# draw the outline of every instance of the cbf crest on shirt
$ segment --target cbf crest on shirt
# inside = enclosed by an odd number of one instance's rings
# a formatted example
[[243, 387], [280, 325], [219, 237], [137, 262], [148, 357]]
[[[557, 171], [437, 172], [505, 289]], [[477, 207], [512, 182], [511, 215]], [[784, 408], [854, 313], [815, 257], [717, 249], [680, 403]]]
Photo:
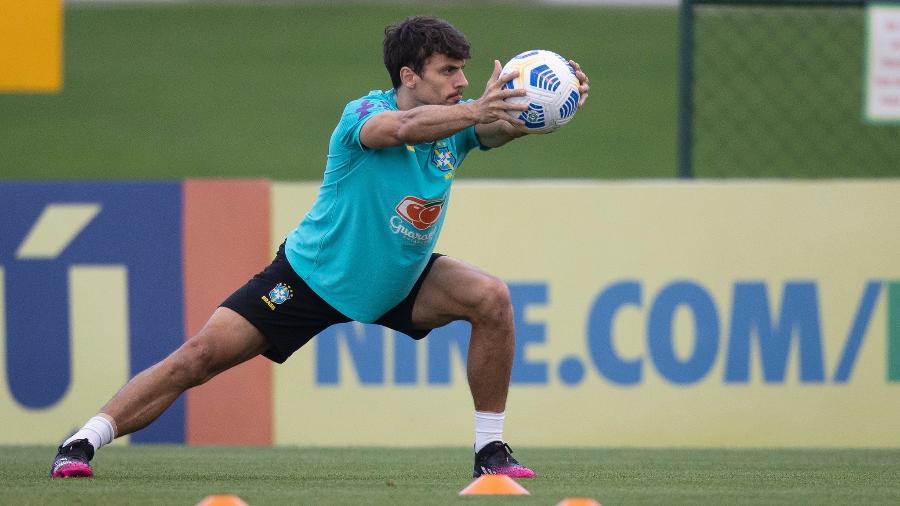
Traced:
[[286, 256], [295, 270], [319, 296], [347, 316], [357, 321], [373, 322], [406, 297], [430, 258], [444, 222], [454, 175], [470, 150], [480, 146], [473, 126], [460, 131], [450, 137], [427, 143], [372, 149], [362, 145], [359, 135], [362, 126], [377, 114], [397, 110], [395, 90], [376, 91], [347, 104], [340, 121], [332, 134], [323, 181], [316, 203], [286, 240]]
[[[449, 145], [444, 139], [436, 142], [432, 151], [432, 162], [437, 169], [447, 173], [452, 177], [452, 173], [455, 169], [457, 164], [457, 159]], [[445, 179], [449, 179], [446, 175]]]

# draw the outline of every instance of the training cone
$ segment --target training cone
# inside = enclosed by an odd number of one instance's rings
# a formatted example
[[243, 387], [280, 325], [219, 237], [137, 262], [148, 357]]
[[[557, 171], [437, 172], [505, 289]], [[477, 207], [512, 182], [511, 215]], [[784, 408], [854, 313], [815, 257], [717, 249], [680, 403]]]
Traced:
[[460, 495], [531, 495], [528, 491], [507, 475], [483, 475], [473, 481], [469, 485], [459, 492]]
[[195, 506], [248, 506], [248, 504], [239, 497], [235, 495], [209, 495], [202, 500]]
[[580, 497], [568, 497], [570, 498], [565, 498], [555, 506], [602, 506], [599, 502], [595, 500], [590, 498]]

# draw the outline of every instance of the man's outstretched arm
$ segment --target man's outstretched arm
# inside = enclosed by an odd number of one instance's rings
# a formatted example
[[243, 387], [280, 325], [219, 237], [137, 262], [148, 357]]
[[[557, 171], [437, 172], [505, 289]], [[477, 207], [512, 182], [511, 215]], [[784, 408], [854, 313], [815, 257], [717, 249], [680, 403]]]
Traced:
[[388, 111], [375, 115], [364, 124], [360, 132], [360, 140], [364, 146], [375, 149], [406, 144], [415, 144], [433, 141], [448, 137], [472, 125], [489, 124], [504, 118], [512, 123], [518, 122], [509, 116], [508, 111], [526, 110], [527, 104], [513, 104], [504, 100], [509, 97], [524, 95], [524, 90], [503, 89], [504, 84], [518, 75], [516, 72], [500, 77], [501, 66], [499, 61], [495, 61], [495, 69], [486, 86], [484, 94], [478, 100], [456, 105], [425, 105], [402, 111]]

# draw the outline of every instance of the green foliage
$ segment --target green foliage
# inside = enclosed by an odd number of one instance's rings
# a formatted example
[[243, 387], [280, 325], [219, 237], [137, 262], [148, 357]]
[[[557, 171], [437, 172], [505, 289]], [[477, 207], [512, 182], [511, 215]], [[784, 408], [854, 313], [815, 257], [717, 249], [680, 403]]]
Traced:
[[865, 9], [861, 6], [812, 5], [801, 7], [758, 2], [754, 5], [724, 2], [695, 7], [694, 100], [694, 175], [698, 177], [900, 177], [900, 125], [867, 124], [864, 113], [866, 58]]
[[533, 449], [516, 447], [516, 456], [539, 472], [538, 479], [519, 481], [533, 494], [528, 497], [457, 497], [457, 493], [471, 481], [471, 452], [464, 449], [386, 449], [240, 448], [148, 446], [119, 447], [103, 448], [94, 459], [96, 477], [90, 480], [50, 480], [47, 475], [54, 449], [47, 447], [2, 447], [4, 458], [0, 463], [0, 503], [21, 505], [78, 504], [100, 505], [195, 504], [208, 494], [237, 494], [252, 506], [295, 504], [344, 504], [439, 505], [480, 504], [553, 505], [564, 497], [587, 496], [604, 504], [795, 505], [897, 504], [900, 500], [900, 450], [739, 450]]
[[493, 58], [503, 62], [524, 49], [549, 48], [579, 61], [592, 78], [592, 93], [587, 105], [568, 127], [551, 135], [526, 138], [489, 154], [473, 154], [463, 167], [461, 177], [589, 178], [670, 177], [675, 174], [676, 9], [622, 9], [501, 4], [445, 6], [361, 5], [301, 5], [210, 5], [67, 7], [65, 13], [65, 87], [59, 95], [0, 95], [0, 178], [61, 179], [225, 177], [264, 177], [279, 180], [320, 180], [329, 137], [345, 103], [373, 89], [391, 86], [380, 57], [384, 26], [412, 14], [435, 14], [447, 18], [471, 39], [474, 55], [465, 69], [470, 83], [467, 98], [478, 98], [491, 71]]

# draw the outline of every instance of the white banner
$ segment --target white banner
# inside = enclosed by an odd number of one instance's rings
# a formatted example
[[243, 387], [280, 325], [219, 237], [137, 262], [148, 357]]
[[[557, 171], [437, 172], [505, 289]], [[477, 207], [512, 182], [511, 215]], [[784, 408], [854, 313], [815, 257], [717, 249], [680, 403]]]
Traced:
[[900, 122], [900, 5], [870, 5], [867, 10], [867, 27], [868, 31], [867, 56], [866, 119], [870, 122], [886, 122], [895, 123]]

